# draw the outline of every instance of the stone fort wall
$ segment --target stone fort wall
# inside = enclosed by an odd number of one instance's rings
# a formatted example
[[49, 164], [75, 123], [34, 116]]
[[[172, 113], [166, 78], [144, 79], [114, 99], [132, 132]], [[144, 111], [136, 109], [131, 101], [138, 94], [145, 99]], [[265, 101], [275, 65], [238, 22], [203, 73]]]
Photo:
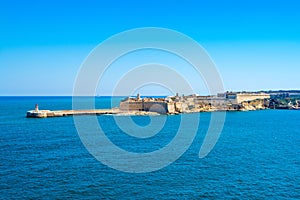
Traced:
[[237, 103], [241, 103], [247, 101], [252, 101], [258, 99], [269, 99], [270, 97], [270, 95], [268, 94], [237, 94], [237, 98], [236, 99]]
[[149, 111], [161, 113], [165, 114], [166, 113], [171, 113], [175, 111], [174, 108], [174, 102], [173, 104], [165, 102], [159, 102], [155, 101], [153, 102], [135, 101], [125, 101], [120, 103], [120, 108], [121, 110], [134, 111], [132, 110], [141, 111]]

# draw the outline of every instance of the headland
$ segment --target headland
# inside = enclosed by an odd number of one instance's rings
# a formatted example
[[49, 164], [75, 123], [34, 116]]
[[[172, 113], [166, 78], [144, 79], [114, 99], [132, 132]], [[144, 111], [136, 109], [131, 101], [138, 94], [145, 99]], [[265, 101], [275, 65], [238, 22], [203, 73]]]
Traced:
[[142, 98], [138, 93], [136, 97], [128, 97], [122, 100], [118, 108], [86, 110], [59, 110], [55, 111], [47, 110], [39, 110], [38, 105], [36, 105], [35, 109], [27, 112], [27, 118], [35, 118], [58, 117], [80, 115], [103, 115], [107, 114], [118, 115], [148, 115], [171, 114], [222, 111], [245, 111], [269, 109], [287, 109], [300, 110], [300, 91], [261, 91], [259, 92], [229, 92], [221, 93], [216, 95], [202, 96], [194, 94], [186, 96], [182, 95], [178, 95], [161, 98], [146, 97]]

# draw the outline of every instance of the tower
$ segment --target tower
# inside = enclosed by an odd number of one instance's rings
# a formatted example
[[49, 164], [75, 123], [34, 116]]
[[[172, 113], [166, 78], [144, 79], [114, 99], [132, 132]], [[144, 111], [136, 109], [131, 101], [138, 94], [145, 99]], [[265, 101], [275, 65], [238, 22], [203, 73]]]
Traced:
[[39, 111], [38, 104], [36, 104], [35, 107], [35, 111], [38, 112]]
[[140, 100], [140, 94], [138, 92], [137, 96], [137, 100]]

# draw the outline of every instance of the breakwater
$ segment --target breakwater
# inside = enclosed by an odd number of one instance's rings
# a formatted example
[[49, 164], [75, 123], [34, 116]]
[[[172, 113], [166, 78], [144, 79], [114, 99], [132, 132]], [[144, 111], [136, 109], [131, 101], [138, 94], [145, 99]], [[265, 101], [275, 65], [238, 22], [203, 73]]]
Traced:
[[57, 117], [71, 116], [78, 115], [105, 115], [109, 114], [118, 115], [158, 115], [160, 114], [156, 112], [136, 111], [125, 111], [118, 109], [120, 108], [104, 109], [82, 110], [58, 110], [54, 111], [50, 110], [39, 110], [36, 106], [36, 109], [34, 110], [27, 111], [26, 117], [29, 118], [38, 118]]

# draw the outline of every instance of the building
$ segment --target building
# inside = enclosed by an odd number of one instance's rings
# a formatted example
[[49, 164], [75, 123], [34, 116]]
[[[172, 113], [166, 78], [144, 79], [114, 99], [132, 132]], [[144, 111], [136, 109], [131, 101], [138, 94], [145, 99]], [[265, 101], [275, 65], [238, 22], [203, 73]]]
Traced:
[[246, 101], [251, 101], [261, 99], [270, 99], [270, 95], [265, 93], [250, 93], [242, 92], [244, 93], [239, 93], [227, 92], [229, 93], [225, 93], [225, 97], [227, 101], [232, 103], [235, 104], [239, 104]]

